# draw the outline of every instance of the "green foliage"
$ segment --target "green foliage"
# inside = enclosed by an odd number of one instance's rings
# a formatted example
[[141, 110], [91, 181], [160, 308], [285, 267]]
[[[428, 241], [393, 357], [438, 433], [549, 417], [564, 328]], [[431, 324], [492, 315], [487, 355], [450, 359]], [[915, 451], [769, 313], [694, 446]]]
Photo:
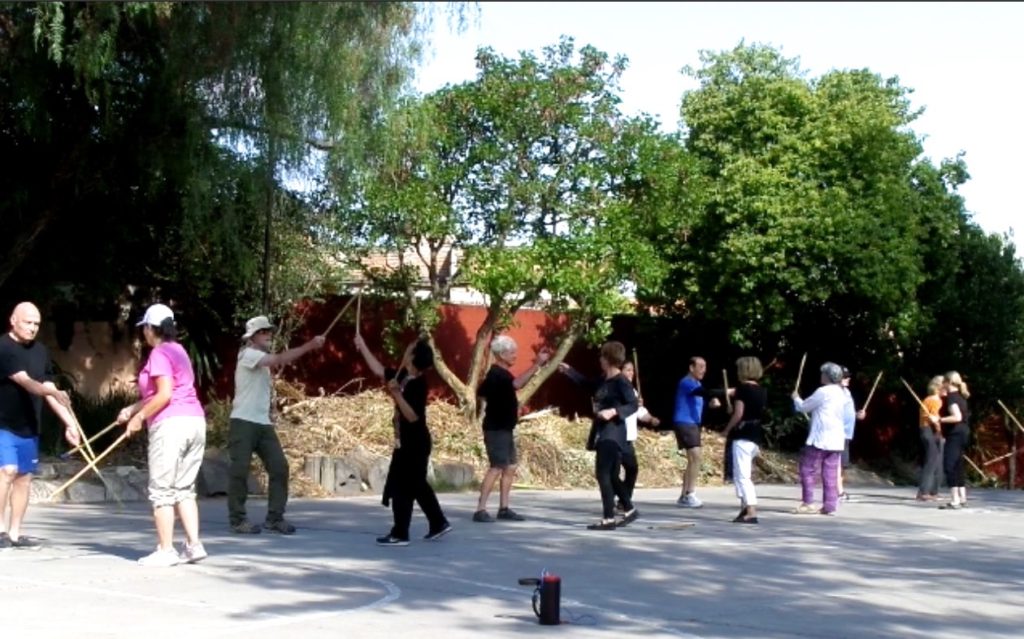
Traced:
[[[481, 346], [523, 306], [536, 305], [570, 317], [569, 342], [586, 333], [595, 338], [606, 336], [610, 315], [629, 310], [621, 289], [630, 279], [656, 279], [661, 269], [659, 255], [633, 231], [638, 210], [630, 199], [638, 195], [644, 148], [656, 134], [650, 122], [627, 119], [619, 113], [618, 82], [626, 63], [588, 46], [577, 51], [572, 40], [564, 37], [558, 45], [545, 48], [541, 57], [528, 53], [509, 60], [484, 47], [477, 53], [478, 78], [470, 82], [445, 88], [421, 99], [408, 99], [388, 118], [386, 144], [377, 150], [357, 213], [343, 218], [341, 236], [355, 238], [349, 254], [355, 257], [380, 249], [397, 252], [403, 261], [386, 277], [373, 272], [378, 289], [402, 292], [412, 307], [436, 306], [448, 300], [452, 286], [468, 286], [487, 296], [488, 316], [476, 337], [475, 364], [485, 355]], [[426, 302], [415, 302], [415, 265], [426, 270], [430, 296]], [[471, 403], [473, 379], [466, 385], [442, 368], [442, 377]], [[413, 313], [418, 328], [428, 331], [434, 314]], [[460, 251], [463, 255], [450, 274], [445, 267]]]

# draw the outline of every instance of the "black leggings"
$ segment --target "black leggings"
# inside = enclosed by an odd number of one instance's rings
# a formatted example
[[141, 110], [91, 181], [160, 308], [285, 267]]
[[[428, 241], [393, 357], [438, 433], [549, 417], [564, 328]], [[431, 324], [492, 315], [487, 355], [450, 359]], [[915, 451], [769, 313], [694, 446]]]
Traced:
[[962, 487], [966, 485], [964, 469], [963, 454], [966, 447], [968, 434], [966, 428], [962, 429], [958, 426], [946, 436], [944, 452], [944, 470], [948, 487]]
[[[621, 453], [621, 466], [624, 472], [624, 476], [621, 480], [622, 488], [631, 500], [633, 495], [635, 485], [637, 480], [639, 468], [634, 446], [632, 442], [627, 442], [626, 447]], [[616, 477], [617, 481], [619, 477], [617, 473]], [[616, 488], [616, 494], [619, 492]]]
[[619, 478], [622, 451], [616, 442], [608, 440], [598, 441], [596, 448], [595, 474], [600, 490], [603, 509], [603, 519], [608, 520], [614, 519], [615, 505], [615, 497], [617, 496], [627, 512], [632, 510], [632, 503], [623, 483]]
[[414, 502], [418, 504], [428, 520], [429, 532], [436, 532], [444, 527], [447, 522], [439, 503], [435, 492], [427, 480], [427, 469], [429, 461], [430, 448], [411, 447], [394, 449], [389, 473], [394, 475], [388, 479], [393, 482], [390, 498], [394, 521], [390, 534], [399, 539], [408, 540]]

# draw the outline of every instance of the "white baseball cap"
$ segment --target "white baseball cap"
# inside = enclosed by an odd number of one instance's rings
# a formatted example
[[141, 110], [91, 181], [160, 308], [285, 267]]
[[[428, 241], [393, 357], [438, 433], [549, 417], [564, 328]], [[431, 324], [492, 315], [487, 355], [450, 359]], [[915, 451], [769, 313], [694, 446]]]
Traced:
[[174, 319], [174, 313], [169, 307], [163, 304], [153, 304], [147, 308], [143, 317], [135, 326], [151, 325], [152, 326], [160, 326], [165, 319]]
[[266, 316], [257, 316], [247, 321], [245, 326], [246, 330], [241, 339], [248, 339], [254, 335], [257, 331], [264, 330], [273, 329], [274, 327]]

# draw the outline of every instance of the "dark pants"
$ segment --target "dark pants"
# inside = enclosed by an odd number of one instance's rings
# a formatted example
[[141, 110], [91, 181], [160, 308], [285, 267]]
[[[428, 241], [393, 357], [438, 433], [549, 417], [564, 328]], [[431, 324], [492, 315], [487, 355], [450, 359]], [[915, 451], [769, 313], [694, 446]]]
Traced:
[[924, 460], [919, 487], [919, 495], [937, 495], [942, 475], [942, 465], [943, 443], [932, 427], [920, 427], [921, 440], [924, 451]]
[[246, 519], [246, 510], [245, 506], [248, 493], [248, 477], [253, 452], [260, 458], [268, 474], [268, 507], [266, 519], [270, 523], [281, 520], [284, 515], [288, 494], [289, 467], [274, 427], [238, 419], [231, 419], [229, 435], [230, 473], [228, 488], [228, 499], [229, 521], [232, 526], [238, 524]]
[[724, 448], [723, 468], [724, 481], [729, 482], [733, 480], [733, 474], [734, 470], [733, 461], [733, 443], [736, 439], [737, 435], [737, 428], [733, 428], [727, 436]]
[[626, 492], [624, 484], [619, 478], [622, 451], [616, 442], [608, 440], [598, 441], [596, 448], [595, 473], [601, 494], [603, 511], [603, 519], [608, 520], [613, 519], [615, 515], [615, 501], [616, 495], [627, 512], [633, 509], [630, 495]]
[[395, 449], [392, 454], [386, 491], [393, 513], [394, 523], [390, 535], [399, 539], [408, 540], [414, 502], [418, 504], [428, 520], [429, 532], [438, 532], [448, 523], [443, 513], [435, 492], [426, 479], [430, 453], [430, 445], [426, 446], [408, 446]]
[[944, 453], [944, 470], [948, 487], [962, 487], [966, 486], [963, 456], [967, 441], [967, 430], [958, 428], [949, 433], [946, 437]]
[[[616, 479], [621, 485], [621, 489], [632, 499], [635, 485], [637, 480], [639, 467], [633, 442], [627, 442], [626, 448], [621, 453], [620, 462], [623, 472], [623, 476], [620, 480], [618, 474], [616, 474]], [[617, 488], [613, 490], [617, 495], [619, 491]]]

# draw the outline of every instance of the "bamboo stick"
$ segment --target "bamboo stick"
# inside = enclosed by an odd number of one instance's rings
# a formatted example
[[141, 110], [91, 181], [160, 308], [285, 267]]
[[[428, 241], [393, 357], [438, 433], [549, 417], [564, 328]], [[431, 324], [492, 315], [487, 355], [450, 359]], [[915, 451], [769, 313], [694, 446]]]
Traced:
[[634, 379], [636, 386], [637, 395], [642, 396], [641, 386], [640, 381], [640, 374], [638, 362], [638, 355], [636, 350], [634, 349], [633, 353], [634, 375]]
[[807, 357], [807, 353], [805, 352], [802, 357], [794, 390], [794, 392], [798, 393], [800, 384], [802, 377], [803, 372]]
[[723, 380], [725, 396], [727, 410], [730, 414], [733, 410], [732, 406], [732, 402], [729, 396], [729, 385], [727, 373], [727, 369], [723, 369]]
[[86, 443], [90, 443], [94, 442], [107, 433], [119, 425], [117, 421], [114, 421], [106, 427], [81, 444], [61, 455], [61, 459], [66, 459], [82, 450]]
[[924, 413], [926, 415], [930, 414], [927, 408], [919, 398], [907, 381], [901, 377], [900, 379], [901, 381], [910, 393]]
[[330, 332], [333, 327], [339, 320], [349, 307], [357, 298], [353, 297], [346, 303], [333, 320], [324, 332], [323, 335], [326, 336]]
[[866, 411], [868, 406], [869, 405], [877, 387], [879, 382], [883, 375], [883, 371], [879, 371], [867, 398], [864, 404], [861, 409], [862, 410]]
[[357, 295], [356, 309], [355, 332], [356, 335], [360, 335], [361, 311], [361, 304], [362, 290], [361, 288]]
[[1017, 426], [1021, 431], [1024, 431], [1024, 425], [1022, 425], [1020, 421], [1001, 400], [997, 400], [997, 402], [1000, 406], [1012, 420]]
[[965, 454], [962, 454], [963, 458], [976, 470], [981, 477], [987, 481], [989, 478], [982, 469], [978, 467], [976, 463], [972, 460]]
[[[85, 449], [83, 456], [87, 462], [95, 462], [95, 454], [77, 417], [74, 412], [68, 409], [70, 415]], [[108, 481], [102, 474], [98, 467], [93, 466], [93, 470], [100, 480], [104, 487], [114, 498], [119, 507], [123, 509], [123, 503]]]
[[82, 469], [71, 478], [51, 493], [50, 497], [50, 501], [55, 501], [55, 497], [65, 490], [76, 481], [90, 469], [96, 470], [96, 464], [108, 455], [128, 437], [127, 431], [121, 434], [105, 451], [88, 463], [86, 467]]

